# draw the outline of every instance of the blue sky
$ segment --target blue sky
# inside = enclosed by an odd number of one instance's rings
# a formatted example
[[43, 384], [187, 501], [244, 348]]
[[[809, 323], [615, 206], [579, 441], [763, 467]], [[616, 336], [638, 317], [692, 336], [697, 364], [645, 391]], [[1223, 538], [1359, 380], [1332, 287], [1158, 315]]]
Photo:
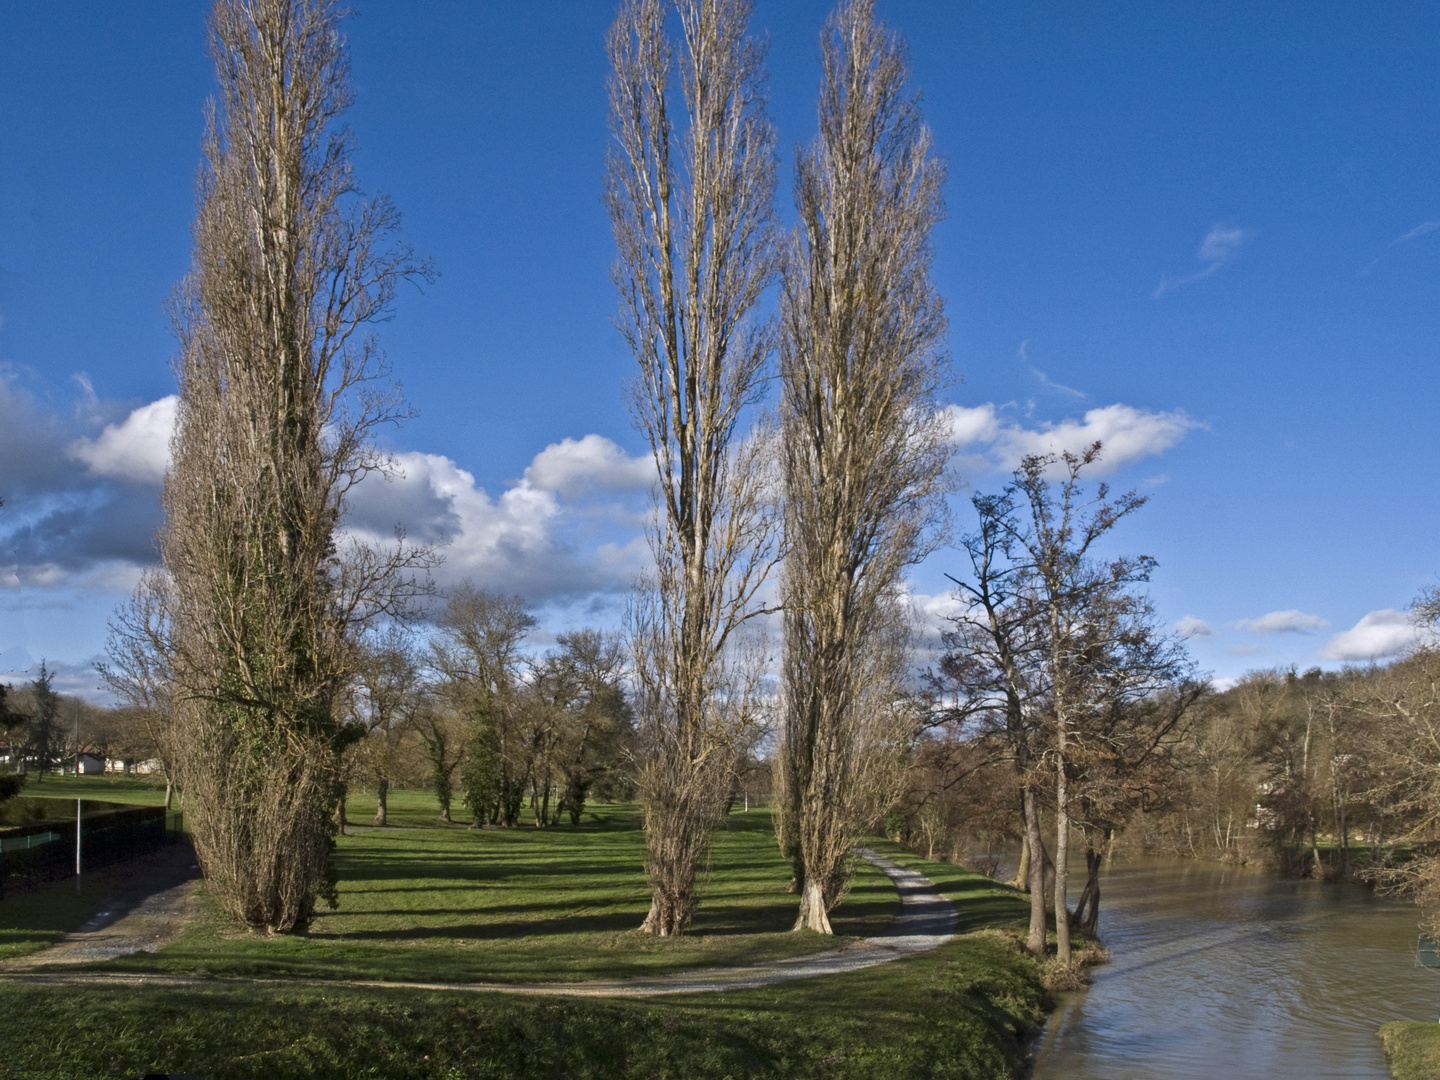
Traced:
[[[1440, 13], [1426, 4], [946, 4], [880, 0], [879, 13], [907, 38], [926, 116], [949, 166], [948, 217], [935, 236], [935, 279], [948, 304], [959, 469], [973, 488], [993, 490], [1021, 450], [1104, 437], [1117, 486], [1140, 488], [1153, 500], [1115, 536], [1115, 549], [1155, 556], [1154, 600], [1167, 624], [1185, 628], [1200, 666], [1224, 679], [1258, 666], [1332, 664], [1394, 652], [1408, 637], [1400, 610], [1438, 573], [1434, 354], [1440, 337]], [[347, 25], [357, 97], [351, 116], [361, 186], [391, 195], [404, 215], [406, 239], [437, 262], [437, 282], [403, 294], [381, 338], [419, 418], [388, 437], [406, 469], [403, 482], [361, 494], [353, 526], [378, 532], [402, 518], [414, 534], [452, 539], [443, 577], [521, 591], [543, 607], [547, 628], [614, 619], [624, 584], [643, 560], [637, 529], [645, 473], [621, 395], [632, 364], [613, 325], [612, 242], [600, 195], [606, 129], [602, 35], [614, 12], [607, 2], [500, 4], [358, 2]], [[0, 3], [0, 498], [0, 671], [48, 658], [74, 690], [90, 690], [108, 613], [150, 557], [174, 351], [163, 302], [186, 268], [203, 105], [210, 89], [202, 3]], [[757, 2], [753, 28], [770, 39], [771, 105], [784, 160], [812, 134], [821, 2]], [[934, 615], [958, 555], [942, 550], [916, 571], [911, 588]]]

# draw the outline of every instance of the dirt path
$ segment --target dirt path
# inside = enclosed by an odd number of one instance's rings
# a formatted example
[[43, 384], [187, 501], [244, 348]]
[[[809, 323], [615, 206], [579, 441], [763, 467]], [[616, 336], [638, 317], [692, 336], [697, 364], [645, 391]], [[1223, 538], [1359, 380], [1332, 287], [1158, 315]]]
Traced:
[[153, 952], [176, 939], [189, 915], [193, 890], [198, 884], [198, 871], [194, 863], [194, 853], [187, 844], [173, 844], [127, 865], [101, 911], [78, 930], [63, 937], [52, 947], [0, 964], [0, 974], [46, 966], [99, 962], [143, 951]]
[[[90, 972], [21, 971], [18, 963], [0, 968], [0, 981], [66, 985], [159, 986], [232, 985], [242, 984], [335, 986], [453, 992], [500, 992], [516, 994], [592, 997], [641, 997], [744, 989], [868, 968], [937, 948], [955, 935], [957, 911], [926, 876], [904, 868], [862, 847], [855, 851], [885, 873], [897, 887], [903, 908], [886, 933], [831, 952], [749, 966], [676, 973], [647, 978], [580, 982], [511, 983], [441, 983], [352, 980], [245, 979]], [[91, 961], [154, 948], [142, 927], [157, 926], [164, 911], [182, 912], [191, 882], [151, 898], [170, 897], [150, 913], [149, 901], [109, 927], [110, 939], [101, 940], [102, 929], [73, 935], [52, 949], [26, 958], [26, 968]], [[130, 917], [136, 919], [136, 931], [117, 932]], [[60, 958], [59, 951], [73, 945], [74, 949]], [[117, 952], [124, 941], [134, 946]]]

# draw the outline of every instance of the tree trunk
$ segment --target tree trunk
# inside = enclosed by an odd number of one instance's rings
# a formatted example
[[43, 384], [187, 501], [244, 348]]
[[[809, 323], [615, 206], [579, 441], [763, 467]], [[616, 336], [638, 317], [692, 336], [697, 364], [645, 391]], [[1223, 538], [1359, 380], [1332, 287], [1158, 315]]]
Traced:
[[1092, 937], [1097, 933], [1100, 892], [1098, 877], [1102, 856], [1088, 839], [1086, 850], [1087, 880], [1073, 915], [1073, 925]]
[[1009, 883], [1013, 887], [1028, 891], [1030, 887], [1029, 880], [1030, 849], [1027, 837], [1022, 834], [1021, 841], [1021, 850], [1019, 862], [1016, 873]]
[[348, 784], [340, 783], [338, 787], [338, 797], [336, 815], [340, 835], [345, 836], [348, 823], [346, 815], [346, 801], [348, 793]]
[[173, 787], [173, 782], [168, 775], [166, 781], [164, 804], [164, 808], [167, 812], [172, 809]]
[[1045, 890], [1045, 863], [1038, 810], [1033, 792], [1027, 787], [1023, 794], [1026, 831], [1030, 856], [1029, 870], [1030, 878], [1030, 918], [1027, 945], [1028, 951], [1037, 956], [1045, 956], [1046, 947]]
[[652, 894], [652, 905], [640, 928], [641, 932], [653, 934], [660, 937], [675, 936], [682, 934], [689, 919], [689, 914], [683, 906], [662, 895], [658, 889]]
[[375, 818], [375, 825], [384, 827], [387, 823], [387, 806], [389, 782], [388, 777], [380, 779], [377, 789], [377, 810]]
[[829, 935], [833, 933], [826, 909], [823, 891], [818, 883], [812, 879], [807, 881], [802, 893], [798, 917], [793, 929], [798, 930], [806, 929]]
[[1061, 724], [1058, 741], [1056, 834], [1057, 844], [1055, 859], [1055, 921], [1057, 940], [1057, 961], [1061, 964], [1069, 964], [1071, 959], [1067, 890], [1070, 819], [1068, 812], [1068, 779], [1066, 771], [1066, 752], [1065, 729]]

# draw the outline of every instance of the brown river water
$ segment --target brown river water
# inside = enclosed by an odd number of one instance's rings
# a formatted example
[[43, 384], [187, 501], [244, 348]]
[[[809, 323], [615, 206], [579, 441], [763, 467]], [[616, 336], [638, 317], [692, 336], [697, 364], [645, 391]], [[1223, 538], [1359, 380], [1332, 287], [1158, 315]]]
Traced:
[[1118, 861], [1103, 873], [1100, 934], [1113, 959], [1095, 970], [1088, 990], [1062, 996], [1035, 1048], [1034, 1080], [1311, 1080], [1384, 1080], [1388, 1075], [1375, 1029], [1394, 1019], [1435, 1021], [1440, 1013], [1440, 973], [1416, 968], [1417, 910], [1408, 902], [1377, 896], [1364, 886], [1283, 879], [1264, 871], [1190, 860], [1137, 858]]

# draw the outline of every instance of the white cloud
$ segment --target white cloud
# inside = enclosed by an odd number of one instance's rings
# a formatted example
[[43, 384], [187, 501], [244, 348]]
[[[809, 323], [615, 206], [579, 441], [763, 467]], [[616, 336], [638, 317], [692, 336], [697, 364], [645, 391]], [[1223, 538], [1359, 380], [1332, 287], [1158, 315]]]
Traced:
[[1203, 239], [1196, 256], [1204, 265], [1202, 269], [1178, 278], [1164, 276], [1152, 295], [1157, 300], [1168, 292], [1211, 276], [1234, 259], [1252, 235], [1249, 231], [1234, 226], [1215, 224]]
[[1202, 638], [1214, 637], [1214, 631], [1210, 625], [1203, 620], [1193, 616], [1187, 615], [1179, 620], [1175, 625], [1175, 630], [1184, 639]]
[[617, 490], [644, 490], [654, 481], [656, 475], [654, 462], [649, 456], [631, 458], [614, 442], [593, 432], [580, 439], [565, 438], [561, 442], [549, 445], [537, 455], [525, 472], [525, 479], [536, 488], [566, 495], [573, 495], [598, 488]]
[[1427, 633], [1420, 628], [1409, 614], [1392, 609], [1382, 609], [1366, 614], [1350, 629], [1335, 634], [1318, 652], [1322, 658], [1339, 661], [1373, 660], [1401, 655], [1427, 638]]
[[[369, 477], [354, 491], [346, 526], [351, 533], [365, 540], [385, 542], [399, 525], [415, 541], [442, 544], [443, 563], [435, 575], [442, 586], [468, 577], [483, 587], [520, 594], [536, 602], [625, 588], [649, 563], [645, 538], [629, 528], [602, 530], [625, 514], [597, 515], [587, 509], [582, 513], [563, 493], [582, 493], [602, 484], [616, 488], [639, 472], [618, 447], [596, 435], [547, 446], [533, 459], [523, 478], [494, 497], [477, 485], [474, 476], [447, 457], [416, 452], [399, 453], [392, 478]], [[537, 476], [549, 487], [534, 482]]]
[[1253, 633], [1304, 633], [1310, 630], [1321, 629], [1329, 626], [1328, 621], [1317, 615], [1305, 613], [1295, 609], [1270, 612], [1255, 619], [1237, 621], [1234, 625], [1237, 629]]
[[1002, 417], [994, 403], [973, 407], [950, 405], [945, 407], [951, 426], [951, 440], [960, 451], [971, 451], [958, 462], [963, 471], [1005, 471], [1015, 468], [1025, 455], [1082, 451], [1098, 440], [1102, 443], [1102, 454], [1095, 471], [1099, 475], [1164, 451], [1178, 443], [1190, 429], [1200, 426], [1182, 411], [1147, 411], [1119, 403], [1087, 410], [1081, 420], [1069, 419], [1029, 429]]
[[986, 443], [994, 441], [1003, 428], [995, 405], [987, 403], [976, 407], [968, 407], [951, 404], [944, 408], [950, 420], [951, 442], [959, 448], [964, 448], [977, 443]]
[[[372, 474], [351, 492], [345, 528], [357, 538], [387, 543], [400, 527], [413, 542], [443, 545], [444, 562], [436, 575], [442, 584], [469, 576], [482, 586], [521, 593], [535, 600], [620, 589], [648, 564], [648, 548], [637, 533], [644, 520], [635, 496], [649, 487], [655, 472], [650, 456], [631, 457], [612, 440], [593, 433], [547, 445], [532, 460], [521, 479], [493, 497], [476, 483], [474, 476], [447, 457], [419, 452], [398, 453], [390, 477]], [[73, 440], [66, 452], [93, 476], [149, 485], [163, 483], [178, 400], [173, 395], [133, 410], [122, 422], [110, 424], [96, 437]], [[13, 576], [17, 583], [45, 587], [69, 580], [70, 572], [59, 565], [0, 566], [0, 585]]]
[[83, 438], [72, 442], [68, 448], [70, 456], [86, 465], [93, 475], [145, 484], [161, 485], [169, 462], [170, 442], [175, 422], [178, 399], [176, 395], [169, 395], [152, 403], [133, 410], [122, 423], [107, 425], [99, 436], [93, 439]]

